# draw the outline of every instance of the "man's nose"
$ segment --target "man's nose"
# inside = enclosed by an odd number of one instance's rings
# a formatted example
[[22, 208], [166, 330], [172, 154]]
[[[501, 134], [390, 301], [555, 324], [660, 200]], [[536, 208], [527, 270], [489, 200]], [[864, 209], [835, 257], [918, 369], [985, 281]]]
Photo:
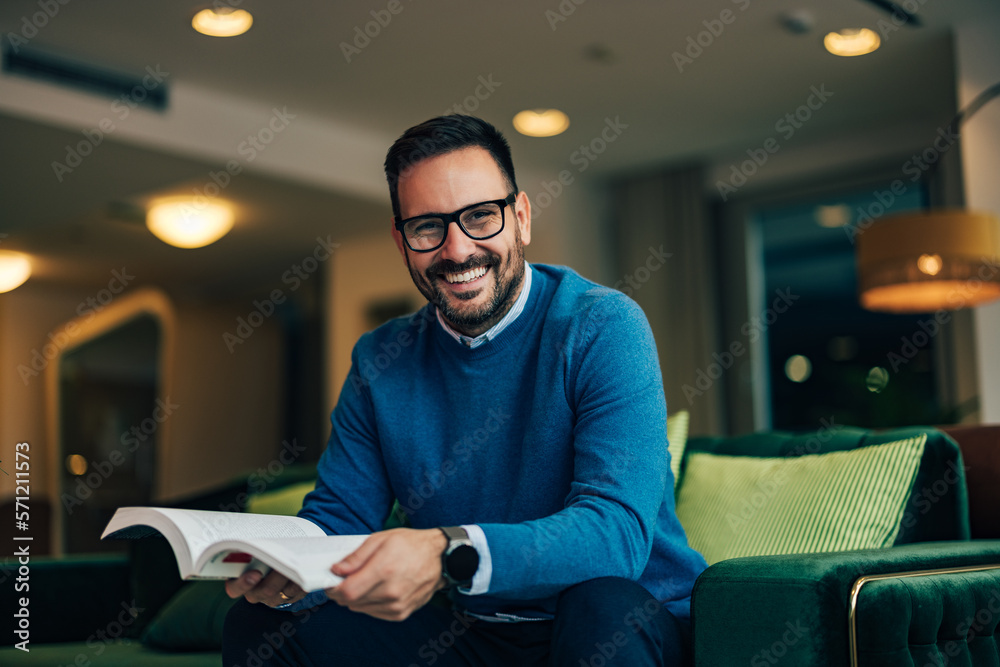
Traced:
[[467, 236], [456, 220], [449, 223], [446, 237], [440, 251], [442, 258], [451, 260], [457, 263], [463, 262], [476, 253], [476, 246], [473, 240]]

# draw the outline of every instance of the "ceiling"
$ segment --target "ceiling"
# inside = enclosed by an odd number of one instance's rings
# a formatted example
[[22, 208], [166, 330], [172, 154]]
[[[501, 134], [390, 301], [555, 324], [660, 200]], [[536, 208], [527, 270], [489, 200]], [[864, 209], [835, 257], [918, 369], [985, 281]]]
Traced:
[[[805, 130], [814, 143], [932, 117], [938, 125], [954, 105], [949, 26], [976, 18], [992, 0], [926, 0], [919, 11], [925, 27], [886, 31], [882, 50], [863, 58], [834, 58], [821, 49], [822, 34], [849, 25], [874, 27], [887, 16], [861, 0], [722, 0], [681, 2], [556, 0], [340, 2], [317, 0], [232, 2], [253, 12], [255, 24], [247, 34], [233, 39], [208, 38], [190, 29], [190, 16], [207, 2], [104, 0], [61, 4], [30, 45], [118, 71], [140, 72], [151, 62], [170, 72], [170, 85], [203, 91], [206, 98], [286, 108], [384, 149], [404, 128], [457, 107], [493, 121], [511, 140], [518, 169], [551, 177], [575, 164], [573, 153], [599, 135], [609, 120], [624, 127], [613, 148], [587, 166], [590, 179], [609, 179], [635, 170], [684, 161], [721, 162], [774, 135], [776, 122], [805, 102], [813, 86], [833, 92], [834, 103], [816, 113]], [[36, 257], [36, 280], [100, 282], [118, 262], [141, 267], [142, 281], [224, 292], [274, 278], [329, 233], [340, 240], [370, 228], [388, 215], [387, 203], [372, 190], [248, 169], [226, 192], [240, 208], [239, 227], [221, 242], [194, 252], [165, 247], [138, 225], [107, 214], [111, 202], [142, 203], [155, 195], [189, 191], [220, 165], [183, 142], [142, 143], [123, 135], [110, 136], [77, 177], [60, 182], [53, 178], [51, 163], [80, 138], [80, 128], [0, 100], [0, 225], [3, 247], [27, 251]], [[533, 140], [515, 134], [509, 120], [521, 108], [556, 107], [569, 113], [572, 127], [560, 137]], [[0, 6], [0, 33], [17, 33], [40, 10], [38, 0], [5, 0]], [[783, 13], [806, 10], [815, 24], [807, 34], [794, 34], [781, 25]], [[349, 168], [377, 180], [382, 154], [371, 150]], [[694, 57], [678, 66], [676, 51]], [[701, 39], [701, 53], [689, 45]]]

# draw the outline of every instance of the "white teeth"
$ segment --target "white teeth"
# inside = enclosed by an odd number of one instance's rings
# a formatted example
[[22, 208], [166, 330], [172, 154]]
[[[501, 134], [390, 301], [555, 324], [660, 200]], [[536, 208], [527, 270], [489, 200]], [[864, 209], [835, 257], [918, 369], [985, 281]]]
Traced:
[[450, 273], [444, 274], [446, 281], [453, 284], [469, 282], [480, 277], [486, 273], [487, 269], [486, 267], [479, 267], [475, 269], [461, 273]]

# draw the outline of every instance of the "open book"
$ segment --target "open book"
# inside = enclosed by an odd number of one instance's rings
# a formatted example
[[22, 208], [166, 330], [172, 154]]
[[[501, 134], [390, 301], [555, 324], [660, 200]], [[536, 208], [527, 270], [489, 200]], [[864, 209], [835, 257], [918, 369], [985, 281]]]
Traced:
[[368, 535], [328, 536], [315, 524], [303, 518], [287, 516], [248, 514], [231, 512], [145, 507], [125, 507], [117, 510], [102, 535], [102, 539], [136, 539], [160, 533], [167, 539], [175, 554], [180, 575], [184, 579], [218, 579], [235, 578], [251, 568], [266, 574], [272, 569], [278, 570], [307, 592], [337, 586], [343, 579], [330, 571], [331, 566], [350, 554], [363, 543]]

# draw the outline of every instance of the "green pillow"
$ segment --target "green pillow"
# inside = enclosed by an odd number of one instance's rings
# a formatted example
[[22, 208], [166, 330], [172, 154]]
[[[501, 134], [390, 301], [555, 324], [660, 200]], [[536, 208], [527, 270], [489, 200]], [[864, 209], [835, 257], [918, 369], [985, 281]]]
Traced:
[[312, 491], [315, 485], [315, 480], [285, 486], [276, 490], [253, 495], [248, 500], [246, 511], [251, 513], [295, 516], [301, 508], [305, 495]]
[[221, 649], [223, 625], [227, 612], [236, 601], [226, 594], [223, 581], [194, 581], [184, 585], [159, 612], [145, 631], [142, 638], [143, 643], [154, 648], [172, 651], [204, 651]]
[[674, 488], [677, 488], [681, 472], [681, 466], [687, 441], [690, 417], [688, 411], [679, 411], [668, 418], [666, 423], [668, 442], [668, 448], [671, 458], [670, 466], [674, 481]]
[[923, 455], [926, 438], [925, 434], [905, 440], [816, 455], [782, 458], [713, 455], [708, 453], [692, 453], [687, 461], [684, 481], [678, 492], [676, 510], [692, 547], [701, 552], [710, 564], [726, 559], [745, 556], [838, 551], [892, 546], [895, 541], [908, 497]]

